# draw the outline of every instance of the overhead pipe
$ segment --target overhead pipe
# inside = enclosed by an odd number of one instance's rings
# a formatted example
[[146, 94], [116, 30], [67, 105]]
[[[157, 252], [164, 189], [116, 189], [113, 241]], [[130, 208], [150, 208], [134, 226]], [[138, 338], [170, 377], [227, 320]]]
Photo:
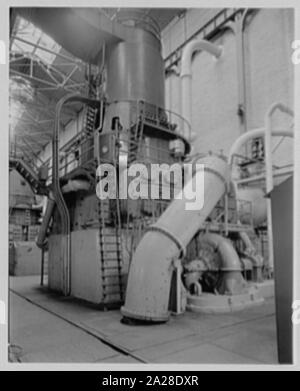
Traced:
[[[242, 179], [236, 180], [236, 183], [239, 185], [243, 185], [248, 184], [252, 182], [263, 181], [265, 182], [266, 181], [266, 177], [265, 173], [262, 173], [248, 178], [244, 178]], [[288, 169], [280, 171], [280, 169], [277, 170], [277, 171], [273, 173], [273, 178], [291, 175], [294, 171], [293, 169]]]
[[[184, 48], [182, 53], [181, 62], [181, 70], [180, 74], [181, 82], [181, 114], [184, 119], [187, 120], [188, 124], [191, 124], [192, 118], [191, 100], [192, 80], [192, 57], [195, 52], [200, 51], [204, 51], [209, 53], [216, 58], [220, 57], [222, 53], [222, 47], [214, 44], [208, 41], [200, 39], [201, 40], [194, 40], [188, 43]], [[188, 136], [189, 132], [188, 125], [184, 124], [183, 135]]]
[[[184, 256], [185, 248], [199, 229], [227, 189], [229, 177], [229, 169], [225, 160], [218, 156], [210, 155], [196, 162], [204, 165], [204, 204], [201, 210], [186, 210], [186, 204], [190, 202], [186, 197], [184, 189], [181, 197], [174, 199], [155, 224], [145, 233], [134, 254], [129, 271], [125, 304], [121, 310], [125, 318], [154, 322], [168, 321], [169, 315], [168, 309], [171, 279], [174, 269], [174, 261]], [[194, 180], [194, 176], [184, 187], [189, 189]]]
[[[265, 131], [264, 135], [265, 153], [266, 179], [266, 191], [268, 195], [273, 189], [273, 175], [272, 154], [272, 150], [271, 137], [273, 133], [272, 126], [272, 115], [278, 110], [289, 115], [289, 116], [293, 117], [294, 113], [290, 108], [280, 102], [275, 102], [270, 106], [265, 115]], [[272, 219], [272, 212], [271, 199], [270, 196], [267, 200], [267, 218], [268, 246], [269, 266], [272, 271], [274, 260], [273, 238]]]
[[222, 277], [217, 287], [217, 291], [221, 294], [231, 295], [238, 294], [242, 293], [247, 285], [241, 273], [242, 269], [239, 257], [236, 251], [231, 243], [229, 239], [227, 239], [220, 235], [212, 233], [207, 233], [202, 236], [200, 240], [200, 244], [207, 244], [211, 246], [215, 252], [215, 253], [219, 254], [221, 261], [221, 265], [220, 269], [222, 273]]
[[[235, 193], [236, 199], [244, 199], [248, 200], [252, 202], [254, 218], [253, 224], [261, 224], [265, 220], [266, 216], [266, 209], [264, 197], [263, 192], [259, 189], [239, 189], [237, 181], [232, 177], [232, 187]], [[236, 139], [230, 149], [228, 157], [228, 163], [230, 167], [231, 171], [231, 176], [233, 176], [233, 161], [238, 152], [245, 143], [250, 140], [259, 137], [264, 137], [265, 133], [265, 128], [257, 128], [244, 133]], [[293, 137], [293, 131], [280, 129], [273, 129], [271, 133], [274, 136], [280, 136]], [[260, 192], [261, 194], [257, 193]]]
[[[245, 133], [238, 137], [232, 145], [229, 152], [228, 157], [228, 162], [231, 168], [232, 168], [234, 156], [237, 155], [238, 152], [243, 145], [248, 141], [255, 138], [260, 137], [264, 137], [266, 131], [265, 127], [261, 127], [263, 128], [257, 128], [249, 131]], [[293, 131], [289, 130], [279, 129], [272, 129], [271, 134], [273, 136], [280, 136], [293, 137]]]
[[[249, 140], [259, 137], [264, 137], [265, 151], [266, 179], [266, 192], [267, 194], [273, 189], [273, 175], [272, 156], [271, 137], [275, 136], [294, 137], [294, 133], [292, 130], [272, 129], [271, 124], [271, 115], [278, 109], [290, 115], [294, 115], [291, 109], [280, 103], [273, 103], [265, 115], [265, 127], [254, 129], [243, 134], [235, 140], [229, 152], [228, 158], [228, 162], [232, 170], [234, 156], [238, 153], [239, 149]], [[271, 205], [271, 201], [269, 198], [266, 202], [267, 214], [267, 220], [269, 255], [269, 265], [272, 269], [273, 263], [273, 239], [272, 226]], [[239, 191], [237, 182], [232, 179], [233, 187], [238, 198]], [[255, 202], [253, 207], [256, 207]]]
[[[167, 97], [167, 103], [166, 107], [171, 111], [173, 110], [172, 91], [171, 75], [175, 75], [176, 77], [180, 76], [180, 73], [179, 68], [177, 65], [173, 65], [173, 66], [165, 71], [165, 76], [170, 78], [169, 83], [169, 85]], [[177, 78], [176, 79], [177, 81]]]

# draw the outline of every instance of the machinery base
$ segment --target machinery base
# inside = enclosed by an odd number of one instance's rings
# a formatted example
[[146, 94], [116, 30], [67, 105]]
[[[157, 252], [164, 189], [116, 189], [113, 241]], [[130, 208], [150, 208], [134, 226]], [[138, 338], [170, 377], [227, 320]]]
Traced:
[[238, 294], [236, 295], [217, 295], [210, 293], [203, 293], [198, 296], [189, 294], [187, 298], [187, 310], [194, 312], [210, 314], [230, 313], [231, 312], [242, 310], [251, 306], [255, 305], [259, 305], [263, 303], [264, 299], [261, 294], [259, 289], [255, 286], [252, 286], [247, 293]]

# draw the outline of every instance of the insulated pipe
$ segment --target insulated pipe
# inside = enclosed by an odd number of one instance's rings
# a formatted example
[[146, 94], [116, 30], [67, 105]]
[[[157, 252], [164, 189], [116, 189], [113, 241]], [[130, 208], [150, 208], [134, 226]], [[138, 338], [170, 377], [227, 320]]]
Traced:
[[229, 168], [225, 160], [218, 156], [210, 155], [196, 162], [204, 165], [204, 203], [201, 210], [187, 210], [186, 206], [190, 200], [186, 197], [187, 191], [192, 184], [197, 173], [186, 184], [181, 194], [181, 198], [174, 199], [158, 220], [144, 235], [138, 246], [131, 262], [128, 279], [125, 304], [120, 311], [126, 318], [130, 318], [153, 322], [167, 321], [170, 313], [168, 308], [172, 273], [174, 269], [174, 261], [183, 255], [186, 247], [224, 193], [227, 188], [229, 177]]
[[[222, 53], [222, 48], [208, 41], [204, 40], [193, 40], [186, 45], [183, 50], [181, 60], [181, 71], [180, 75], [181, 81], [181, 115], [190, 125], [192, 120], [191, 100], [192, 76], [192, 58], [193, 54], [197, 51], [205, 51], [211, 54], [216, 58], [220, 57]], [[188, 124], [184, 124], [183, 134], [187, 137], [189, 132]]]
[[[268, 195], [273, 189], [273, 176], [272, 153], [272, 146], [271, 142], [272, 128], [271, 118], [275, 111], [279, 110], [293, 117], [293, 112], [290, 108], [283, 104], [279, 102], [274, 102], [269, 108], [266, 113], [265, 118], [265, 131], [264, 135], [265, 153], [266, 177], [266, 191]], [[267, 218], [268, 222], [267, 226], [268, 236], [268, 246], [269, 266], [272, 270], [273, 268], [274, 253], [273, 246], [273, 240], [272, 217], [272, 213], [271, 198], [267, 198]]]
[[[267, 211], [264, 205], [262, 191], [258, 189], [238, 189], [238, 183], [232, 179], [232, 182], [236, 197], [255, 202], [252, 202], [254, 219], [254, 223], [258, 224], [262, 223], [266, 216]], [[264, 137], [266, 131], [265, 128], [258, 128], [249, 131], [243, 134], [236, 139], [231, 148], [229, 152], [228, 158], [228, 162], [230, 166], [232, 172], [233, 161], [234, 157], [245, 143], [250, 140], [257, 137]], [[293, 131], [280, 129], [273, 129], [271, 132], [272, 136], [280, 136], [293, 137]], [[260, 191], [261, 194], [257, 193]]]
[[220, 294], [225, 294], [230, 295], [242, 293], [245, 289], [246, 283], [241, 273], [241, 265], [239, 257], [237, 253], [229, 240], [220, 235], [211, 233], [207, 233], [201, 237], [200, 242], [202, 244], [208, 244], [213, 248], [215, 252], [219, 254], [221, 261], [221, 266], [222, 278], [218, 285], [217, 289]]
[[42, 224], [41, 224], [36, 243], [39, 248], [43, 249], [45, 245], [46, 236], [48, 228], [53, 212], [55, 205], [55, 201], [53, 197], [53, 193], [51, 191], [47, 200], [47, 204], [45, 214], [43, 218]]
[[[279, 109], [293, 116], [293, 112], [288, 108], [280, 103], [275, 103], [269, 109], [265, 117], [265, 127], [254, 129], [243, 134], [234, 142], [230, 150], [228, 158], [228, 162], [232, 170], [233, 159], [241, 147], [248, 141], [257, 137], [264, 137], [265, 147], [266, 180], [267, 182], [267, 194], [273, 186], [272, 154], [271, 145], [271, 136], [280, 136], [293, 137], [294, 135], [292, 130], [271, 129], [271, 117], [275, 110]], [[269, 263], [272, 268], [273, 262], [273, 240], [272, 227], [271, 204], [270, 200], [267, 200], [268, 235], [269, 249]], [[238, 191], [238, 187], [237, 183], [233, 181], [235, 191], [237, 196]], [[252, 206], [255, 208], [255, 204]]]
[[200, 244], [206, 244], [211, 245], [215, 252], [220, 254], [222, 264], [221, 265], [220, 270], [225, 272], [234, 271], [242, 271], [240, 261], [238, 255], [229, 240], [220, 235], [212, 233], [207, 233], [200, 237]]
[[[260, 137], [264, 137], [265, 133], [265, 128], [258, 128], [256, 129], [250, 130], [247, 132], [238, 137], [232, 145], [230, 151], [229, 150], [228, 161], [229, 165], [232, 166], [234, 157], [238, 152], [243, 145], [248, 141], [254, 138]], [[280, 136], [293, 137], [293, 131], [280, 129], [273, 129], [271, 132], [272, 136]]]

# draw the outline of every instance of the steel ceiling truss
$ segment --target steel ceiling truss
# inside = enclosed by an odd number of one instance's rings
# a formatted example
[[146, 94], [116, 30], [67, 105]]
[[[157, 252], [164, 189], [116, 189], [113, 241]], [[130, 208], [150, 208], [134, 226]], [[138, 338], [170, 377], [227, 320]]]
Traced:
[[[83, 64], [76, 59], [72, 59], [63, 55], [61, 55], [43, 47], [25, 40], [16, 36], [12, 36], [14, 40], [23, 42], [33, 47], [33, 52], [29, 53], [21, 48], [19, 51], [10, 51], [10, 74], [24, 77], [33, 82], [35, 86], [36, 90], [46, 91], [57, 90], [63, 90], [67, 92], [74, 92], [78, 91], [83, 92], [87, 86], [87, 82], [78, 83], [71, 78], [78, 71], [83, 72]], [[45, 62], [35, 54], [36, 48], [46, 52], [68, 60], [68, 62], [60, 63], [56, 66]], [[36, 68], [45, 77], [37, 76]], [[68, 72], [63, 72], [61, 68], [70, 69]]]
[[[10, 112], [10, 120], [15, 123], [14, 128], [10, 127], [12, 131], [10, 135], [11, 143], [11, 149], [15, 150], [18, 149], [27, 153], [31, 151], [35, 154], [42, 150], [51, 140], [55, 114], [55, 107], [58, 99], [66, 93], [77, 92], [84, 94], [88, 89], [88, 82], [85, 77], [86, 69], [86, 64], [79, 59], [70, 56], [64, 53], [61, 53], [62, 49], [57, 52], [41, 45], [41, 37], [37, 42], [33, 43], [22, 37], [22, 29], [18, 27], [20, 23], [16, 23], [10, 42], [10, 78], [16, 82], [20, 87], [10, 91], [10, 103], [16, 103], [22, 109], [14, 114]], [[70, 120], [77, 118], [78, 112], [73, 108], [65, 108], [63, 115], [64, 119], [63, 127]], [[46, 53], [45, 57], [53, 54], [53, 60], [51, 64], [43, 59], [43, 53]]]

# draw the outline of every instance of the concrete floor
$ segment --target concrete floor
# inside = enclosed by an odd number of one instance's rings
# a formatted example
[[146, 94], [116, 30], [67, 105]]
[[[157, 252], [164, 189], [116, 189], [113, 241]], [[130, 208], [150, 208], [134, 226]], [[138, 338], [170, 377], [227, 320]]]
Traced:
[[205, 315], [188, 312], [177, 317], [172, 317], [166, 324], [147, 326], [131, 326], [120, 323], [121, 315], [119, 311], [102, 312], [94, 307], [70, 298], [64, 298], [50, 292], [39, 286], [39, 277], [10, 277], [11, 296], [11, 312], [10, 317], [11, 343], [21, 348], [21, 354], [17, 357], [20, 362], [79, 362], [86, 363], [97, 362], [126, 363], [139, 362], [162, 363], [205, 363], [272, 364], [277, 363], [277, 355], [274, 300], [269, 298], [262, 305], [234, 313], [218, 315]]

